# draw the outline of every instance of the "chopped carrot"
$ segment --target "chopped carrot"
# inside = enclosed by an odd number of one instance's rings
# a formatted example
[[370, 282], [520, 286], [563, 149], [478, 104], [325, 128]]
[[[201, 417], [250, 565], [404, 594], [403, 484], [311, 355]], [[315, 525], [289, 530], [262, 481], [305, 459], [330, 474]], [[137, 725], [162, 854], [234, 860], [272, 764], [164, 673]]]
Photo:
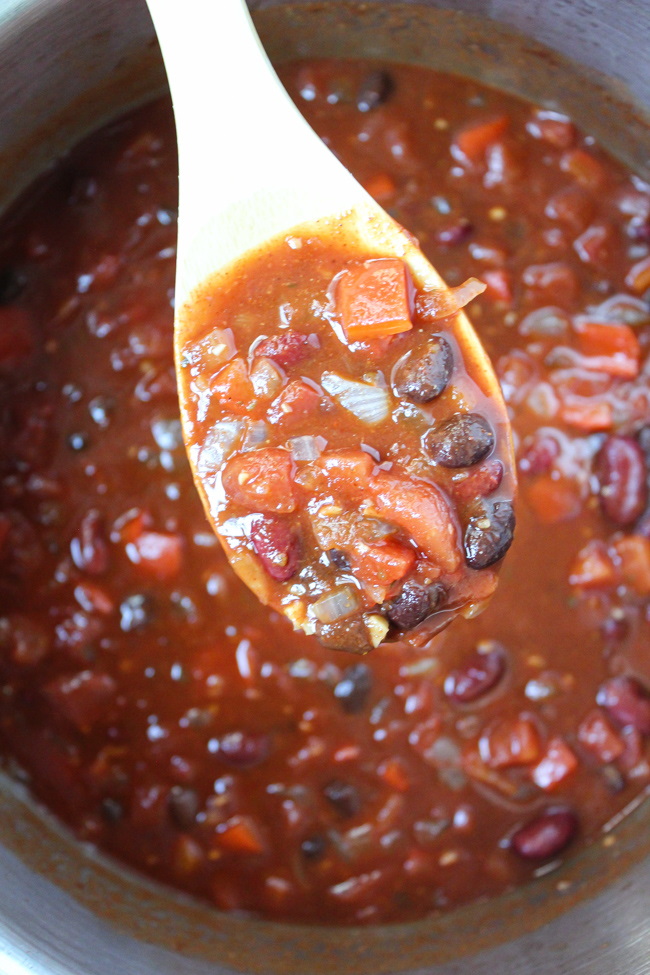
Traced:
[[336, 292], [336, 305], [347, 339], [351, 342], [405, 332], [412, 328], [409, 300], [409, 285], [406, 266], [399, 258], [380, 258], [347, 269], [340, 277]]
[[399, 792], [405, 792], [409, 790], [411, 783], [401, 761], [396, 758], [389, 758], [380, 765], [377, 770], [379, 775], [389, 787]]
[[637, 337], [632, 329], [625, 324], [582, 321], [575, 324], [579, 349], [582, 354], [597, 359], [597, 368], [611, 375], [634, 379], [639, 373], [640, 346]]
[[286, 450], [273, 448], [255, 450], [232, 458], [227, 464], [222, 475], [222, 484], [227, 496], [234, 503], [243, 505], [250, 510], [267, 512], [290, 513], [296, 509], [296, 503], [294, 497], [292, 476], [293, 464], [291, 456]]
[[224, 824], [224, 828], [216, 834], [217, 843], [224, 849], [230, 852], [241, 853], [259, 854], [264, 852], [265, 845], [258, 829], [254, 822], [248, 816], [234, 816]]
[[527, 489], [527, 500], [539, 520], [547, 525], [576, 518], [581, 508], [580, 497], [573, 481], [563, 478], [555, 479], [548, 475], [540, 475]]
[[415, 550], [389, 540], [379, 544], [368, 544], [359, 539], [354, 545], [351, 555], [352, 567], [364, 583], [374, 586], [388, 587], [404, 577], [412, 569], [415, 559]]
[[534, 767], [531, 772], [532, 779], [538, 787], [546, 791], [553, 790], [565, 780], [577, 768], [578, 762], [576, 756], [562, 738], [556, 737], [548, 742], [545, 753], [539, 762]]
[[642, 294], [650, 288], [650, 257], [645, 257], [631, 267], [624, 281], [628, 287], [638, 294]]
[[366, 180], [363, 185], [366, 190], [373, 198], [379, 202], [384, 202], [393, 196], [396, 190], [396, 185], [393, 179], [387, 173], [379, 173]]
[[510, 122], [509, 116], [500, 116], [493, 119], [468, 126], [457, 133], [454, 140], [454, 148], [470, 162], [477, 163], [481, 161], [487, 148], [501, 137], [508, 129]]
[[605, 178], [605, 171], [599, 161], [593, 156], [583, 149], [573, 149], [563, 154], [560, 164], [562, 170], [570, 174], [579, 184], [587, 189], [596, 190], [600, 188]]
[[601, 540], [593, 539], [584, 546], [578, 553], [571, 567], [569, 578], [569, 584], [587, 589], [613, 586], [616, 582], [617, 576], [614, 564], [605, 544]]
[[621, 564], [621, 573], [624, 581], [634, 589], [641, 596], [650, 596], [650, 541], [643, 536], [636, 534], [630, 534], [617, 539], [613, 545]]
[[585, 432], [592, 432], [605, 431], [611, 429], [613, 425], [613, 416], [611, 404], [606, 401], [597, 402], [572, 398], [570, 401], [565, 400], [560, 409], [560, 417], [567, 424]]
[[228, 411], [238, 414], [248, 414], [255, 399], [255, 390], [249, 377], [245, 362], [240, 356], [230, 362], [219, 371], [211, 384], [211, 390], [218, 398], [223, 408]]

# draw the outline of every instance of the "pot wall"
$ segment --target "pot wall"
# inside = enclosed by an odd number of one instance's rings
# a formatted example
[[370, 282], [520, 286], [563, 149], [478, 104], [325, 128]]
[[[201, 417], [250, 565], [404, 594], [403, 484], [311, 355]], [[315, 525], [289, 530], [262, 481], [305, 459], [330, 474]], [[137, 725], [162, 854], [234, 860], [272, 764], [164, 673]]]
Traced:
[[[33, 809], [21, 788], [5, 778], [0, 785], [0, 969], [10, 975], [112, 975], [117, 969], [135, 975], [224, 975], [228, 972], [369, 975], [382, 972], [428, 975], [476, 975], [481, 972], [610, 975], [649, 975], [650, 941], [647, 892], [650, 884], [650, 809], [640, 806], [622, 825], [612, 846], [595, 845], [561, 870], [514, 894], [423, 923], [354, 931], [283, 926], [219, 915], [152, 884], [83, 849], [45, 815]], [[355, 8], [333, 0], [317, 4], [301, 0], [287, 8], [275, 2], [258, 3], [258, 24], [271, 55], [279, 59], [305, 54], [384, 55], [471, 74], [546, 103], [550, 94], [619, 154], [650, 174], [648, 131], [640, 108], [632, 106], [620, 83], [625, 80], [638, 98], [650, 105], [650, 65], [645, 58], [650, 32], [650, 8], [641, 0], [564, 0], [484, 0], [460, 0], [451, 12], [437, 4], [396, 6], [381, 0]], [[6, 203], [53, 157], [108, 117], [162, 89], [164, 79], [146, 8], [137, 0], [0, 0], [0, 203]], [[512, 34], [511, 26], [523, 29], [590, 66], [576, 72], [559, 56]], [[615, 77], [614, 85], [603, 81], [598, 71]]]

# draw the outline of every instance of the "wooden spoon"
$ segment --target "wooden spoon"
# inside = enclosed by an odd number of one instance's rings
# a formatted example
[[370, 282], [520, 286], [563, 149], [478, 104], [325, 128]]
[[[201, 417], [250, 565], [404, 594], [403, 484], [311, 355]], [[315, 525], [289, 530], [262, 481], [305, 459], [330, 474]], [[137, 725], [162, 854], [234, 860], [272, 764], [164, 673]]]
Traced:
[[[236, 571], [264, 602], [272, 604], [307, 632], [315, 632], [324, 642], [364, 651], [384, 639], [404, 636], [399, 627], [377, 622], [378, 614], [369, 613], [367, 592], [362, 599], [363, 620], [374, 616], [368, 646], [361, 640], [332, 635], [303, 600], [292, 598], [296, 580], [280, 587], [269, 576], [249, 536], [236, 538], [222, 528], [229, 511], [224, 503], [220, 469], [207, 472], [198, 462], [203, 428], [197, 427], [197, 386], [188, 375], [187, 351], [206, 330], [206, 307], [220, 291], [258, 268], [266, 250], [288, 239], [335, 239], [354, 256], [400, 258], [419, 292], [429, 292], [455, 311], [454, 297], [410, 236], [390, 218], [322, 143], [291, 102], [264, 53], [243, 0], [148, 0], [163, 54], [174, 105], [179, 151], [179, 208], [175, 327], [175, 352], [185, 436], [195, 480], [209, 516]], [[491, 402], [493, 426], [505, 475], [506, 494], [514, 495], [514, 463], [507, 414], [493, 369], [467, 317], [461, 310], [446, 322], [480, 397]], [[469, 597], [441, 607], [416, 631], [420, 636], [440, 627], [460, 611], [470, 616], [482, 601]]]

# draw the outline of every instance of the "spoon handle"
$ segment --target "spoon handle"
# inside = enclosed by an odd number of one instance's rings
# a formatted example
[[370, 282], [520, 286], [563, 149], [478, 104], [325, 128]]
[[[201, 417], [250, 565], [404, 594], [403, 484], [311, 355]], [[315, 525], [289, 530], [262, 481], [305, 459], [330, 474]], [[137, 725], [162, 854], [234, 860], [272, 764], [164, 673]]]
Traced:
[[243, 0], [147, 0], [163, 55], [173, 101], [179, 148], [180, 186], [179, 231], [179, 266], [177, 274], [177, 300], [182, 301], [214, 269], [225, 265], [253, 246], [299, 224], [345, 211], [366, 198], [365, 192], [322, 143], [293, 104], [269, 63]]

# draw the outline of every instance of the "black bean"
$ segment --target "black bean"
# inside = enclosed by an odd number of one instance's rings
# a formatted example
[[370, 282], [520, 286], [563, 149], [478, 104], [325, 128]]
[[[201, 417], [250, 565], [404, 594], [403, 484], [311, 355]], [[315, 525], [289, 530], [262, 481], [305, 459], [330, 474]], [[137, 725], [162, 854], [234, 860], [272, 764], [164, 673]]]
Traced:
[[423, 442], [425, 448], [434, 461], [445, 467], [454, 469], [472, 466], [487, 456], [493, 448], [495, 440], [491, 426], [482, 415], [474, 413], [461, 413], [453, 415], [446, 420], [430, 429], [425, 436]]
[[398, 364], [393, 377], [393, 386], [396, 394], [417, 403], [426, 403], [440, 395], [448, 385], [453, 369], [453, 352], [448, 342], [442, 336], [434, 336], [419, 354], [410, 353]]
[[185, 830], [190, 828], [194, 825], [199, 808], [199, 799], [197, 793], [192, 789], [186, 788], [176, 785], [170, 791], [168, 797], [168, 809], [170, 817], [175, 825], [179, 828]]
[[373, 684], [372, 672], [365, 663], [357, 663], [346, 668], [343, 672], [339, 681], [334, 688], [334, 694], [341, 704], [343, 710], [347, 713], [353, 714], [362, 711], [366, 703]]
[[124, 815], [124, 809], [121, 803], [113, 798], [107, 797], [102, 800], [100, 806], [100, 811], [103, 819], [110, 825], [114, 825], [121, 821]]
[[389, 72], [378, 70], [369, 73], [362, 81], [357, 93], [357, 107], [359, 111], [364, 112], [370, 111], [385, 103], [390, 97], [394, 90], [394, 82]]
[[267, 758], [270, 752], [270, 740], [268, 735], [263, 733], [259, 734], [239, 731], [233, 731], [222, 736], [219, 740], [219, 755], [229, 765], [240, 768], [248, 768], [259, 764]]
[[331, 564], [343, 571], [351, 571], [351, 565], [345, 552], [338, 549], [330, 549], [326, 553]]
[[357, 814], [361, 808], [361, 797], [356, 787], [351, 784], [341, 780], [332, 780], [324, 789], [324, 795], [339, 814], [345, 818], [350, 818]]
[[399, 593], [386, 607], [387, 618], [401, 630], [409, 630], [415, 627], [433, 612], [440, 604], [445, 595], [442, 586], [424, 586], [414, 581], [407, 581]]
[[316, 834], [307, 837], [302, 841], [300, 849], [303, 856], [309, 860], [316, 860], [322, 857], [327, 847], [327, 839], [321, 834]]
[[16, 299], [22, 292], [26, 284], [26, 277], [17, 269], [10, 266], [0, 268], [0, 306], [8, 305]]
[[560, 853], [572, 840], [577, 830], [578, 823], [575, 814], [569, 810], [550, 810], [541, 814], [522, 827], [512, 836], [511, 843], [512, 847], [522, 858], [535, 860], [548, 859]]
[[155, 617], [155, 603], [152, 597], [144, 593], [135, 593], [125, 597], [120, 606], [120, 627], [123, 632], [137, 631], [152, 623]]
[[494, 564], [506, 554], [513, 540], [515, 519], [512, 503], [508, 501], [490, 502], [484, 499], [475, 503], [465, 531], [464, 544], [466, 561], [471, 568], [482, 569]]

